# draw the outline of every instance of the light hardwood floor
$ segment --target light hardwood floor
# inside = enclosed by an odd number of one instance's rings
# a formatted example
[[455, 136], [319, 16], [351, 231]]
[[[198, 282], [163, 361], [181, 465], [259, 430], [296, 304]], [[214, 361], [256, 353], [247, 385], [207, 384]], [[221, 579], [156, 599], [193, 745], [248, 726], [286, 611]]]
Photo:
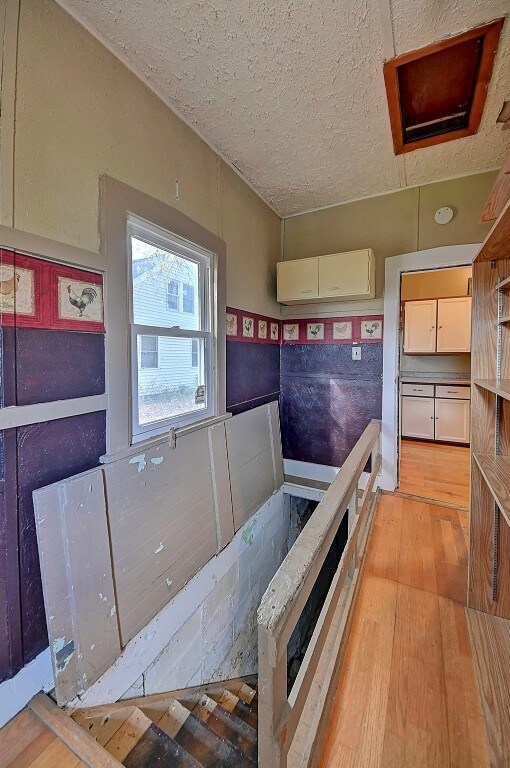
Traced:
[[0, 731], [0, 767], [8, 768], [86, 768], [87, 764], [83, 762], [29, 709], [25, 709]]
[[401, 446], [399, 476], [399, 492], [434, 500], [451, 503], [468, 509], [469, 503], [469, 486], [470, 454], [469, 447], [407, 440], [401, 440]]
[[465, 612], [467, 586], [467, 514], [463, 511], [383, 494], [376, 514], [366, 556], [360, 591], [320, 763], [321, 768], [473, 768], [489, 766], [487, 746]]

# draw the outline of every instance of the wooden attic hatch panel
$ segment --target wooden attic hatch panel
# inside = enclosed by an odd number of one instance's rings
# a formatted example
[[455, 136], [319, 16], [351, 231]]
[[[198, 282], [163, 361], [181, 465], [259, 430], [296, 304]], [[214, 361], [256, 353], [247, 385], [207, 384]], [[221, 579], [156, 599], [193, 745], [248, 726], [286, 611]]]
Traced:
[[478, 131], [486, 99], [488, 86], [492, 75], [494, 60], [504, 19], [495, 21], [415, 51], [396, 57], [384, 63], [384, 73], [395, 154], [400, 154], [447, 141], [472, 135]]

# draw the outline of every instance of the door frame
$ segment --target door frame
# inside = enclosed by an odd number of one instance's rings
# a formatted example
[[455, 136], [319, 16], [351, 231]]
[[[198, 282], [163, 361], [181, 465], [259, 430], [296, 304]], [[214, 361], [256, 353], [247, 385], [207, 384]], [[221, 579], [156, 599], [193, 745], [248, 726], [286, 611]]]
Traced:
[[385, 263], [384, 329], [383, 340], [383, 379], [381, 445], [382, 468], [380, 485], [382, 489], [392, 491], [396, 489], [398, 481], [398, 409], [400, 361], [399, 352], [400, 297], [401, 273], [470, 265], [479, 249], [480, 244], [442, 246], [386, 258]]

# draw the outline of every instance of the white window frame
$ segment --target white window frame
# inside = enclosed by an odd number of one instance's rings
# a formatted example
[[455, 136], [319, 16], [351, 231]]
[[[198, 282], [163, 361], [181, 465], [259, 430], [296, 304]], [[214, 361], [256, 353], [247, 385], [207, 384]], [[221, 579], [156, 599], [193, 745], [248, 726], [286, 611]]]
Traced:
[[[217, 275], [214, 266], [215, 260], [212, 252], [175, 234], [132, 215], [128, 215], [127, 224], [127, 252], [129, 317], [131, 332], [130, 358], [131, 380], [130, 394], [131, 406], [130, 423], [131, 443], [135, 444], [168, 432], [172, 428], [176, 429], [199, 423], [218, 415], [216, 389], [217, 345], [215, 330], [217, 326], [215, 300]], [[206, 387], [206, 408], [145, 424], [139, 424], [138, 395], [138, 366], [137, 337], [141, 335], [176, 338], [203, 339], [204, 349], [204, 379]], [[186, 330], [176, 326], [168, 327], [134, 324], [132, 263], [131, 242], [132, 237], [181, 256], [199, 265], [199, 285], [195, 300], [199, 302], [200, 330]]]

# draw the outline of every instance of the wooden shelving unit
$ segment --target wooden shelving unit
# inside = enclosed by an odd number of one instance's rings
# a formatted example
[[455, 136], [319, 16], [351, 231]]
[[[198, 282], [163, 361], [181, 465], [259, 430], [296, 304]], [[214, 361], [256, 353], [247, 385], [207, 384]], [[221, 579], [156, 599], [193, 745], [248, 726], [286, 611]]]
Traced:
[[510, 620], [510, 201], [503, 208], [495, 224], [481, 247], [473, 265], [473, 324], [472, 365], [472, 443], [469, 586], [468, 607]]
[[483, 454], [473, 454], [473, 457], [483, 476], [488, 488], [505, 520], [506, 524], [510, 526], [510, 456], [493, 455]]
[[486, 379], [475, 379], [472, 383], [476, 386], [493, 393], [505, 399], [510, 400], [510, 380]]

